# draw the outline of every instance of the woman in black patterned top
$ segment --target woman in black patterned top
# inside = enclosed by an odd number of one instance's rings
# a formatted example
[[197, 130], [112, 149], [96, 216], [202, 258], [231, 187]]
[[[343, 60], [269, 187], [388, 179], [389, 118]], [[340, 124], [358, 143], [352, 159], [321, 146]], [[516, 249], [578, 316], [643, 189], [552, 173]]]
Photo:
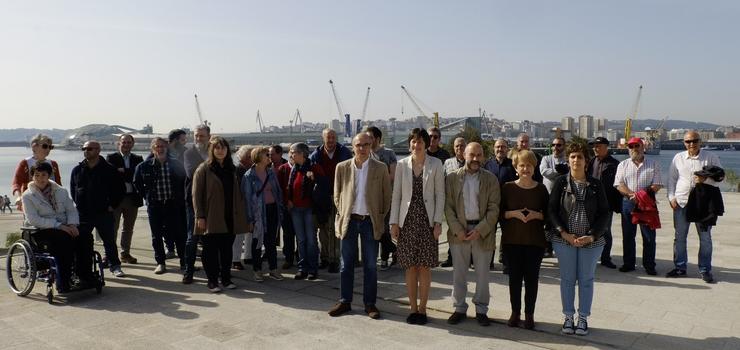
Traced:
[[[585, 170], [590, 154], [585, 144], [571, 142], [566, 148], [570, 172], [555, 179], [549, 201], [548, 219], [552, 228], [552, 243], [559, 262], [561, 281], [560, 285], [562, 307], [565, 318], [561, 333], [583, 335], [588, 334], [587, 318], [590, 314], [593, 295], [595, 268], [605, 242], [603, 235], [608, 225], [609, 205], [603, 188], [599, 180], [587, 175]], [[575, 307], [574, 308], [576, 282], [578, 282], [579, 303], [577, 325], [574, 321]]]

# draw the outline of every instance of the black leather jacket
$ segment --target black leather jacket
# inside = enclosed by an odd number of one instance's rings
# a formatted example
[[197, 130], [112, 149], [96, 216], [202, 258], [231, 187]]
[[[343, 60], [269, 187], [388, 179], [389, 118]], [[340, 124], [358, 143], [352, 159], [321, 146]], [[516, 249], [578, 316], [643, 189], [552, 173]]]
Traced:
[[[568, 231], [568, 219], [576, 200], [574, 190], [574, 185], [569, 174], [565, 174], [557, 178], [553, 185], [550, 197], [547, 216], [550, 224], [557, 232], [563, 230]], [[606, 231], [609, 217], [612, 213], [603, 187], [600, 181], [590, 176], [587, 176], [587, 182], [588, 186], [585, 193], [585, 208], [590, 228], [588, 234], [594, 236], [594, 241], [599, 239], [603, 234]]]

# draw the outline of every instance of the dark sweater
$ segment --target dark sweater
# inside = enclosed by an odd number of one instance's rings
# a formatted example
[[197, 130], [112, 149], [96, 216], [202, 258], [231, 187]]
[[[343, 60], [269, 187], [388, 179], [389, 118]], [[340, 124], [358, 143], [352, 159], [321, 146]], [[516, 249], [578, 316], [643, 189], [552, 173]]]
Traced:
[[501, 244], [526, 245], [545, 247], [546, 243], [544, 225], [547, 220], [536, 220], [525, 223], [517, 219], [504, 219], [505, 211], [516, 210], [526, 208], [531, 211], [539, 211], [546, 217], [549, 197], [546, 187], [539, 182], [536, 187], [529, 189], [523, 189], [514, 182], [508, 182], [503, 185], [501, 195], [501, 209], [500, 207], [502, 233]]

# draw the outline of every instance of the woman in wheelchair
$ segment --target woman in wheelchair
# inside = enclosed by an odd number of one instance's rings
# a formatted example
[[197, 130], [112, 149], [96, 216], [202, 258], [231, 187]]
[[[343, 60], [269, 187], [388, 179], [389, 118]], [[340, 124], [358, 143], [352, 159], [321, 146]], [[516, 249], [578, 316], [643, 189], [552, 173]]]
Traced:
[[55, 258], [58, 272], [57, 289], [60, 293], [66, 292], [70, 289], [72, 265], [74, 263], [75, 273], [79, 279], [79, 287], [83, 288], [94, 286], [94, 279], [92, 271], [93, 255], [93, 239], [91, 234], [81, 235], [77, 228], [79, 221], [78, 213], [74, 203], [66, 190], [54, 182], [49, 180], [53, 170], [51, 165], [47, 163], [39, 163], [31, 168], [32, 180], [21, 197], [24, 210], [26, 226], [33, 226], [40, 230], [33, 234], [33, 238], [40, 246], [42, 241], [49, 249], [49, 253]]

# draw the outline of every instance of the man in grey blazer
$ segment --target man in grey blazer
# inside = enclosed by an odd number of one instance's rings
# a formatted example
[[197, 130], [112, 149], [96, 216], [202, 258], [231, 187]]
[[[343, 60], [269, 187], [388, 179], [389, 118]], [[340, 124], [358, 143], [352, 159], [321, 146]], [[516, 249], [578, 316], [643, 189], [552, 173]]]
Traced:
[[496, 176], [481, 167], [485, 157], [480, 143], [472, 142], [465, 149], [465, 166], [447, 175], [445, 190], [446, 194], [445, 205], [445, 213], [449, 227], [447, 235], [453, 259], [453, 290], [452, 297], [455, 310], [448, 320], [449, 324], [457, 324], [465, 319], [468, 305], [465, 301], [467, 290], [467, 276], [471, 255], [475, 267], [476, 283], [475, 295], [472, 300], [476, 309], [476, 319], [481, 326], [487, 326], [491, 323], [487, 315], [490, 297], [489, 290], [489, 266], [495, 246], [495, 233], [500, 201], [500, 187]]
[[385, 216], [390, 209], [391, 195], [390, 180], [386, 164], [370, 158], [372, 147], [372, 140], [366, 133], [360, 133], [353, 138], [354, 157], [337, 164], [334, 183], [333, 199], [337, 210], [335, 221], [335, 230], [337, 238], [341, 239], [340, 296], [339, 302], [328, 312], [331, 317], [339, 316], [351, 310], [354, 280], [354, 264], [356, 260], [358, 237], [362, 242], [363, 284], [363, 299], [366, 314], [375, 320], [381, 316], [375, 304], [377, 292], [377, 275], [376, 264], [378, 249], [378, 243], [384, 232]]

